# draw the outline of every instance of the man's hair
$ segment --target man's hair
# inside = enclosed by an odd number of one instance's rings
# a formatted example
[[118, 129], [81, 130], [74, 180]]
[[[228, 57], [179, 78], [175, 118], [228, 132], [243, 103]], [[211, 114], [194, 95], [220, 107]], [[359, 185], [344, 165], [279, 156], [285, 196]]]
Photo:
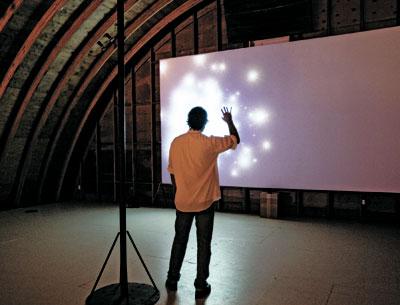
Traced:
[[188, 118], [187, 122], [190, 128], [196, 130], [202, 130], [205, 126], [207, 122], [207, 112], [203, 108], [198, 106], [199, 107], [196, 107], [192, 108], [188, 114]]

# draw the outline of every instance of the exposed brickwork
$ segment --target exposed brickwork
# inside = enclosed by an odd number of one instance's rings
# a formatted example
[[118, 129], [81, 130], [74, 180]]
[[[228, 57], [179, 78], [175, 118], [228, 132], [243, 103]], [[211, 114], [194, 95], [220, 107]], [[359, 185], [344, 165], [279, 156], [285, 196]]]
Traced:
[[[54, 105], [50, 110], [48, 118], [27, 158], [27, 168], [22, 201], [31, 204], [31, 199], [34, 195], [41, 167], [45, 161], [44, 157], [57, 126], [61, 126], [59, 141], [56, 144], [47, 182], [59, 177], [60, 167], [83, 119], [86, 110], [103, 82], [115, 67], [116, 61], [116, 53], [110, 56], [84, 89], [82, 96], [75, 98], [76, 91], [107, 49], [111, 47], [111, 40], [116, 36], [116, 29], [113, 24], [104, 33], [88, 50], [69, 77]], [[52, 93], [52, 87], [66, 70], [71, 58], [77, 54], [80, 45], [90, 37], [103, 18], [109, 15], [115, 4], [116, 0], [107, 0], [81, 25], [51, 64], [28, 103], [14, 138], [9, 142], [0, 165], [0, 201], [5, 200], [11, 190], [24, 146], [41, 107], [48, 101]], [[153, 102], [159, 103], [159, 75], [155, 75], [156, 85], [152, 89], [149, 56], [148, 52], [141, 58], [134, 58], [135, 81], [132, 88], [136, 95], [135, 103], [127, 107], [130, 113], [127, 117], [127, 122], [136, 122], [136, 132], [134, 136], [129, 129], [129, 151], [130, 159], [135, 158], [136, 163], [129, 179], [135, 171], [139, 173], [136, 182], [138, 187], [137, 194], [143, 198], [151, 198], [152, 168], [151, 143], [152, 139], [151, 124], [151, 91], [155, 89]], [[327, 8], [328, 0], [313, 0], [313, 21], [314, 31], [293, 37], [298, 39], [351, 32], [396, 25], [397, 0], [366, 0], [361, 3], [359, 0], [331, 0], [332, 8]], [[36, 40], [12, 78], [6, 91], [0, 102], [0, 135], [10, 115], [11, 111], [29, 77], [35, 73], [35, 64], [62, 27], [82, 2], [78, 0], [70, 0], [52, 19]], [[51, 1], [24, 1], [0, 34], [0, 64], [2, 68], [11, 62], [16, 53]], [[198, 37], [199, 53], [217, 51], [217, 39], [216, 26], [217, 22], [216, 3], [214, 2], [197, 12], [199, 36]], [[102, 121], [101, 156], [104, 167], [104, 187], [112, 194], [113, 174], [113, 111], [111, 106]], [[194, 54], [193, 16], [190, 16], [175, 26], [176, 56]], [[179, 0], [171, 3], [158, 13], [148, 19], [147, 23], [136, 30], [126, 41], [127, 49], [134, 47], [141, 37], [151, 30], [158, 21], [187, 1]], [[156, 60], [155, 67], [158, 72], [158, 59], [172, 57], [170, 34], [151, 43], [155, 44]], [[304, 193], [304, 199], [304, 208], [325, 208], [328, 203], [327, 193]], [[142, 0], [136, 2], [126, 14], [127, 26], [140, 14], [150, 7], [157, 0]], [[336, 193], [334, 204], [338, 209], [345, 208], [348, 201], [348, 209], [356, 210], [359, 195]], [[231, 189], [224, 192], [231, 203], [227, 207], [233, 210], [241, 210], [243, 206], [243, 191]], [[154, 157], [160, 160], [160, 128], [159, 105], [156, 104], [156, 151]], [[243, 47], [242, 43], [232, 44], [227, 40], [226, 25], [222, 17], [222, 50]], [[256, 213], [259, 191], [250, 191], [250, 210]], [[59, 124], [66, 113], [70, 113], [65, 125]], [[155, 180], [160, 181], [160, 170], [156, 169]], [[289, 193], [288, 197], [292, 198], [289, 205], [293, 203], [294, 193]], [[85, 147], [74, 148], [83, 154]], [[92, 142], [91, 152], [97, 147]], [[137, 114], [132, 117], [132, 110]]]

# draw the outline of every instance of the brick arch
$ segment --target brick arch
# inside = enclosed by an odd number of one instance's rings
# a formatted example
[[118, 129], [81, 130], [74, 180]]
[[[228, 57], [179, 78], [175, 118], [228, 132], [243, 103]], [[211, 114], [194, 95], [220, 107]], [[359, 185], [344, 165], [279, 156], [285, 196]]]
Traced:
[[[41, 195], [48, 170], [53, 154], [62, 132], [75, 105], [77, 104], [94, 77], [95, 77], [101, 68], [116, 51], [115, 45], [110, 45], [107, 49], [89, 70], [83, 78], [83, 80], [75, 90], [74, 97], [61, 116], [52, 136], [51, 143], [49, 144], [45, 154], [44, 162], [41, 167], [40, 174], [41, 179], [39, 187], [39, 192], [38, 199], [41, 200]], [[125, 36], [128, 37], [131, 35], [153, 15], [154, 15], [165, 6], [172, 2], [170, 0], [159, 0], [152, 7], [141, 15], [136, 21], [129, 25], [125, 31]], [[61, 92], [61, 90], [56, 96], [52, 97], [53, 105]], [[59, 86], [62, 90], [63, 83]]]
[[[102, 82], [100, 87], [91, 101], [78, 125], [71, 144], [66, 151], [64, 161], [60, 167], [61, 169], [57, 178], [56, 189], [56, 200], [58, 200], [62, 189], [64, 179], [72, 153], [78, 140], [80, 134], [91, 112], [95, 107], [98, 101], [107, 88], [108, 88], [117, 74], [117, 67], [115, 66], [112, 71], [104, 81]], [[174, 10], [169, 14], [165, 16], [142, 37], [139, 42], [126, 52], [125, 57], [125, 63], [127, 63], [147, 45], [151, 40], [153, 38], [165, 28], [182, 15], [186, 13], [202, 3], [208, 3], [211, 1], [197, 0], [188, 0], [178, 8]], [[43, 191], [43, 185], [47, 175], [47, 172], [46, 175], [42, 175], [42, 181], [41, 183]], [[45, 162], [48, 163], [47, 168], [51, 162], [52, 158], [48, 158]], [[53, 142], [52, 145], [57, 145], [57, 142]], [[61, 134], [61, 129], [57, 131]]]
[[2, 79], [0, 83], [0, 98], [2, 97], [17, 69], [22, 62], [26, 55], [33, 45], [41, 33], [43, 29], [45, 29], [48, 24], [54, 16], [65, 4], [68, 0], [57, 0], [59, 1], [54, 1], [35, 25], [27, 38], [19, 49], [16, 55], [13, 59]]
[[[60, 52], [65, 46], [73, 35], [80, 27], [83, 23], [98, 7], [102, 1], [100, 0], [94, 0], [84, 7], [82, 11], [79, 12], [79, 15], [62, 35], [60, 39], [57, 37], [53, 37], [53, 39], [48, 46], [49, 50], [45, 49], [45, 54], [40, 56], [44, 58], [44, 62], [37, 63], [32, 70], [32, 78], [28, 77], [27, 82], [28, 82], [26, 90], [22, 89], [7, 120], [0, 143], [0, 160], [1, 160], [9, 142], [13, 139], [18, 129], [26, 109], [42, 79]], [[52, 42], [57, 39], [57, 44]], [[39, 65], [39, 70], [34, 69]]]
[[[16, 204], [20, 198], [27, 172], [29, 168], [29, 164], [28, 159], [43, 127], [45, 124], [52, 109], [69, 80], [89, 51], [116, 21], [116, 11], [114, 7], [114, 12], [110, 17], [103, 20], [101, 24], [92, 36], [88, 38], [86, 42], [82, 47], [77, 49], [77, 51], [65, 65], [66, 69], [61, 72], [51, 87], [48, 94], [44, 100], [38, 113], [28, 137], [22, 153], [22, 157], [17, 169], [17, 173], [14, 182], [11, 196]], [[83, 12], [82, 17], [77, 20], [71, 25], [71, 29], [61, 39], [58, 45], [53, 49], [45, 63], [39, 71], [37, 76], [25, 95], [22, 103], [22, 107], [18, 109], [17, 115], [12, 120], [12, 127], [5, 136], [7, 143], [15, 134], [21, 121], [24, 112], [30, 99], [34, 93], [41, 80], [47, 71], [46, 71], [63, 47], [71, 37], [74, 31], [78, 29], [79, 25], [85, 21], [84, 17], [88, 18], [95, 9], [102, 1], [95, 0], [91, 2], [87, 9]], [[129, 11], [138, 0], [127, 0], [125, 3], [125, 9]]]
[[14, 14], [22, 4], [23, 0], [13, 0], [12, 3], [10, 3], [2, 17], [0, 17], [0, 32], [2, 32], [2, 31], [7, 24], [9, 20], [13, 17]]

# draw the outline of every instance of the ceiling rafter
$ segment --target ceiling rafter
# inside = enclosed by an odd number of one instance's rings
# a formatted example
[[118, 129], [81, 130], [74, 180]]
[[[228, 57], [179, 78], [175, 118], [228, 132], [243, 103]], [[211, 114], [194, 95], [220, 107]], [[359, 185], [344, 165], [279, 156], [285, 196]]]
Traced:
[[[69, 79], [74, 73], [79, 65], [92, 47], [106, 32], [116, 21], [117, 15], [115, 7], [113, 13], [97, 30], [88, 40], [82, 48], [75, 54], [73, 59], [68, 62], [66, 70], [62, 73], [62, 77], [56, 80], [51, 89], [48, 97], [45, 98], [45, 105], [42, 111], [37, 115], [41, 118], [35, 129], [42, 129], [52, 109], [66, 85]], [[42, 165], [40, 171], [40, 175], [41, 179], [39, 189], [39, 194], [38, 198], [40, 202], [44, 182], [48, 169], [49, 162], [45, 161]], [[138, 0], [127, 0], [125, 3], [125, 11], [129, 11]], [[45, 154], [44, 160], [49, 159], [49, 155], [53, 153], [51, 149], [47, 148]], [[21, 189], [22, 183], [18, 181], [17, 187]], [[21, 160], [24, 168], [26, 161]], [[51, 141], [56, 137], [51, 135]], [[33, 145], [30, 145], [29, 151], [31, 150]], [[59, 127], [58, 125], [55, 129], [56, 131]], [[20, 194], [20, 189], [16, 194]], [[37, 134], [35, 137], [35, 141], [38, 136]], [[20, 176], [17, 180], [21, 180]], [[24, 180], [25, 176], [21, 179]], [[53, 145], [50, 143], [50, 147]], [[25, 173], [26, 169], [23, 170]]]
[[13, 59], [4, 76], [0, 84], [0, 98], [2, 97], [6, 90], [17, 69], [41, 33], [46, 27], [53, 18], [56, 13], [64, 6], [67, 0], [59, 0], [54, 2], [47, 10], [36, 24], [18, 51], [17, 55]]
[[[17, 203], [19, 202], [29, 165], [28, 159], [40, 133], [53, 107], [70, 78], [93, 46], [116, 21], [116, 8], [113, 8], [113, 14], [108, 18], [106, 18], [96, 31], [86, 42], [81, 48], [79, 48], [77, 53], [72, 55], [72, 59], [67, 62], [65, 72], [60, 72], [59, 76], [50, 89], [49, 92], [40, 108], [28, 137], [27, 141], [25, 144], [22, 157], [18, 166], [16, 178], [14, 179], [11, 197]], [[125, 5], [125, 10], [128, 11], [133, 7], [137, 0], [126, 0]], [[15, 129], [14, 135], [21, 121], [23, 112], [20, 115], [18, 122], [13, 124]], [[91, 8], [97, 3], [97, 1], [93, 1], [91, 4]]]
[[102, 0], [95, 0], [90, 2], [73, 22], [66, 32], [62, 36], [58, 41], [54, 47], [49, 50], [49, 53], [44, 55], [45, 61], [44, 63], [40, 63], [40, 67], [38, 72], [35, 71], [34, 79], [28, 84], [27, 90], [22, 90], [13, 107], [13, 110], [9, 116], [0, 143], [0, 162], [2, 158], [9, 142], [15, 135], [18, 129], [26, 109], [30, 101], [36, 90], [49, 68], [60, 52], [65, 46], [73, 35], [80, 27], [83, 23], [98, 7], [102, 2]]
[[14, 14], [22, 4], [23, 0], [13, 0], [12, 3], [10, 3], [3, 16], [1, 17], [0, 18], [0, 32], [2, 32], [2, 31], [7, 24], [10, 19], [14, 16]]
[[[17, 110], [16, 116], [12, 115], [8, 118], [12, 120], [11, 129], [6, 131], [4, 135], [6, 138], [3, 147], [0, 147], [0, 161], [2, 156], [2, 148], [5, 152], [8, 143], [15, 135], [21, 122], [24, 113], [31, 99], [42, 79], [55, 59], [71, 38], [73, 35], [80, 27], [102, 3], [102, 0], [94, 0], [87, 5], [79, 16], [71, 25], [68, 29], [58, 41], [54, 48], [51, 49], [50, 53], [45, 56], [46, 60], [41, 66], [33, 81], [31, 82], [27, 91], [22, 92], [22, 98], [18, 98], [15, 106]], [[18, 166], [13, 189], [14, 201], [19, 203], [29, 164], [29, 158], [32, 148], [36, 142], [43, 125], [41, 122], [42, 118], [41, 112], [40, 110], [34, 121], [23, 150], [19, 165]]]
[[[128, 50], [124, 57], [125, 64], [129, 62], [135, 54], [137, 54], [145, 45], [163, 29], [171, 23], [181, 15], [192, 9], [192, 8], [205, 1], [203, 0], [188, 0], [178, 8], [174, 10], [164, 17], [143, 36], [132, 48]], [[114, 67], [112, 71], [102, 83], [100, 88], [96, 91], [96, 95], [91, 101], [89, 106], [86, 110], [84, 115], [77, 128], [77, 132], [75, 132], [72, 144], [68, 148], [61, 169], [59, 177], [57, 179], [57, 184], [56, 200], [59, 200], [66, 171], [73, 151], [82, 129], [85, 124], [87, 119], [97, 103], [97, 102], [117, 74], [117, 67]]]

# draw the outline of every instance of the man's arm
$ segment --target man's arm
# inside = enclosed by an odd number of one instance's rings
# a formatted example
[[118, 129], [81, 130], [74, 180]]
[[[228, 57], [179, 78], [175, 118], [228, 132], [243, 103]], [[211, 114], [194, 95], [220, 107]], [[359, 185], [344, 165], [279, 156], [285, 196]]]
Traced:
[[237, 144], [241, 143], [240, 142], [240, 139], [239, 134], [233, 122], [231, 111], [227, 107], [223, 107], [221, 110], [221, 111], [223, 115], [222, 119], [227, 123], [229, 129], [230, 135], [234, 135], [235, 136], [237, 140]]

